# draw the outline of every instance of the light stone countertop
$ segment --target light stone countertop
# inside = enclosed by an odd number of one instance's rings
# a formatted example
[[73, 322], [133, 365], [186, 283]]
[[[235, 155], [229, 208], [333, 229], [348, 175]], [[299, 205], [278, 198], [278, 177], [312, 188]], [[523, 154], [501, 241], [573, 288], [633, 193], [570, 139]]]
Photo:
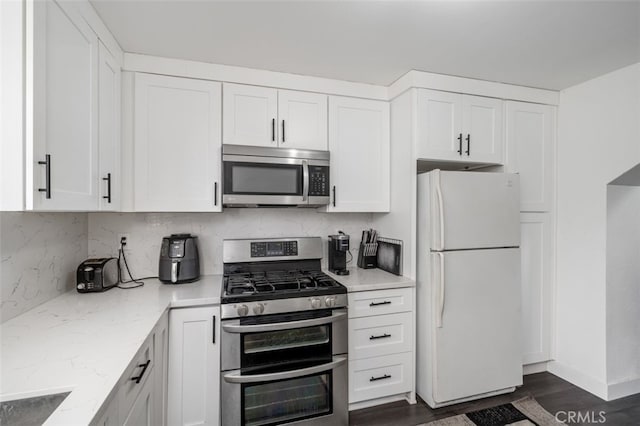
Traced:
[[222, 275], [208, 275], [193, 284], [165, 285], [156, 280], [147, 280], [143, 287], [127, 290], [115, 288], [103, 293], [78, 294], [74, 289], [0, 325], [0, 401], [5, 401], [67, 391], [72, 392], [48, 419], [46, 425], [88, 425], [115, 387], [127, 367], [158, 321], [169, 308], [220, 304]]
[[369, 269], [364, 269], [355, 267], [348, 267], [350, 275], [338, 275], [325, 271], [330, 276], [345, 286], [349, 292], [391, 289], [396, 288], [411, 287], [415, 287], [415, 281], [409, 277], [395, 275], [377, 268]]

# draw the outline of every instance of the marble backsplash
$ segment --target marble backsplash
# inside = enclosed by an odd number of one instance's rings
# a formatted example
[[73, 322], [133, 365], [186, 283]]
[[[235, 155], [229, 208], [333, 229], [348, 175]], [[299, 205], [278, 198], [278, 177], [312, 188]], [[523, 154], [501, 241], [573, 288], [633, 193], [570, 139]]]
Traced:
[[88, 238], [86, 213], [44, 213], [22, 212], [0, 212], [0, 322], [3, 322], [74, 288], [76, 267], [87, 257], [87, 244]]
[[198, 236], [201, 265], [201, 274], [218, 274], [222, 272], [222, 240], [230, 238], [258, 238], [304, 236], [322, 236], [324, 243], [323, 262], [326, 262], [327, 244], [327, 236], [341, 230], [351, 235], [351, 252], [354, 257], [352, 264], [355, 265], [362, 229], [372, 227], [373, 214], [359, 214], [353, 213], [329, 214], [303, 209], [226, 209], [223, 214], [206, 213], [88, 213], [88, 248], [90, 256], [116, 256], [120, 234], [129, 234], [126, 255], [134, 277], [156, 276], [158, 272], [158, 258], [162, 237], [175, 233], [190, 233]]

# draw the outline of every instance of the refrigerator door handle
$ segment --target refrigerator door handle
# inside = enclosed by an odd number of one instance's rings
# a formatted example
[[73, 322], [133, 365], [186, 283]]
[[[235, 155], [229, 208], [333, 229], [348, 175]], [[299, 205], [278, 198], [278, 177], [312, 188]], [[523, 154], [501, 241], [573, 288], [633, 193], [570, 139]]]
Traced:
[[436, 322], [436, 328], [442, 328], [443, 317], [445, 298], [445, 289], [444, 266], [444, 254], [440, 252], [437, 253], [439, 260], [440, 265], [439, 282], [438, 307]]
[[439, 227], [439, 245], [438, 250], [445, 250], [444, 237], [444, 210], [442, 193], [440, 181], [440, 175], [438, 172], [436, 179], [436, 194], [438, 202]]

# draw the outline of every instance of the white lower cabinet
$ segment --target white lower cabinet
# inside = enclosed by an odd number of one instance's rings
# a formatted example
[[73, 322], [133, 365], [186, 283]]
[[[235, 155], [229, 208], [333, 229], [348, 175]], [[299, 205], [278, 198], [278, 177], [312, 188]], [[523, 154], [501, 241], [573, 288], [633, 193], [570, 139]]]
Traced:
[[172, 426], [183, 425], [193, 425], [211, 426], [220, 424], [220, 349], [218, 341], [220, 333], [220, 308], [216, 306], [175, 309], [170, 311], [169, 326], [170, 343], [169, 347], [168, 394], [168, 424]]
[[531, 364], [550, 360], [551, 328], [551, 313], [554, 248], [553, 240], [552, 217], [550, 213], [521, 213], [521, 270], [523, 330], [523, 364]]
[[410, 403], [415, 403], [414, 357], [414, 340], [415, 316], [413, 306], [414, 288], [402, 288], [349, 293], [349, 396], [350, 410], [387, 402], [394, 399], [407, 399]]
[[97, 426], [114, 426], [118, 425], [137, 426], [163, 426], [167, 424], [165, 416], [166, 374], [168, 343], [168, 315], [165, 313], [143, 344], [127, 368], [114, 389], [110, 398], [105, 404], [91, 424]]

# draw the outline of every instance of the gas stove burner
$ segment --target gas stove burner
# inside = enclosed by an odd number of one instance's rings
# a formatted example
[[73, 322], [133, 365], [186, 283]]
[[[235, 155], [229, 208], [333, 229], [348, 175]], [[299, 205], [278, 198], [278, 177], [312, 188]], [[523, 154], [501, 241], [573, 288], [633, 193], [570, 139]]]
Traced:
[[327, 275], [320, 271], [288, 270], [290, 271], [263, 271], [232, 273], [224, 276], [226, 294], [235, 296], [242, 295], [253, 295], [267, 293], [292, 292], [311, 291], [319, 289], [337, 288], [341, 286]]

